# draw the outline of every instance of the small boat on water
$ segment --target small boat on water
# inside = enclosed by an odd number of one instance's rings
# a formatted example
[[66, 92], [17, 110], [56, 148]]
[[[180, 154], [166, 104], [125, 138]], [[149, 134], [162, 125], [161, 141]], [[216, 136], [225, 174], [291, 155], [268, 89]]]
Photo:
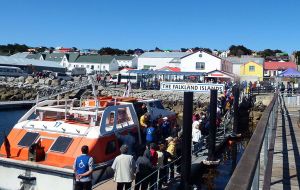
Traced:
[[74, 99], [68, 100], [47, 100], [39, 103], [31, 109], [18, 121], [4, 141], [0, 150], [0, 183], [0, 189], [5, 189], [62, 190], [73, 189], [74, 185], [74, 173], [72, 168], [75, 158], [81, 154], [81, 147], [88, 144], [90, 151], [90, 155], [94, 158], [95, 168], [93, 175], [93, 182], [94, 184], [112, 175], [112, 171], [110, 167], [115, 157], [120, 154], [119, 150], [120, 144], [114, 132], [125, 134], [131, 131], [136, 137], [139, 143], [141, 138], [139, 128], [138, 111], [137, 107], [143, 104], [147, 106], [147, 111], [153, 119], [159, 115], [164, 117], [167, 116], [174, 121], [176, 117], [175, 113], [164, 109], [160, 101], [155, 99], [147, 100], [140, 100], [133, 98], [122, 98], [100, 97], [95, 99], [79, 100]]

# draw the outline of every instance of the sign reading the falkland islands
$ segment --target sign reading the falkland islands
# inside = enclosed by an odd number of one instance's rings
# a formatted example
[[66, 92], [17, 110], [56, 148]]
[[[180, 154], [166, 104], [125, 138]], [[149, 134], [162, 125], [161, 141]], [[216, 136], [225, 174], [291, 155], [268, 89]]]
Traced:
[[160, 85], [160, 91], [187, 91], [196, 92], [209, 93], [211, 89], [216, 89], [220, 94], [220, 92], [224, 92], [225, 87], [224, 84], [205, 83], [194, 83], [176, 82], [161, 82]]

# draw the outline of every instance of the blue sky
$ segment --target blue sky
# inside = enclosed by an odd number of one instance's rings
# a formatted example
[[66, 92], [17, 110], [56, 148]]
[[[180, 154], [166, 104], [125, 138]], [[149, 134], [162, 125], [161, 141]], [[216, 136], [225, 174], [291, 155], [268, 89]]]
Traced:
[[0, 12], [1, 21], [0, 34], [0, 44], [15, 43], [23, 43], [33, 46], [57, 46], [85, 48], [99, 48], [108, 46], [123, 49], [135, 48], [152, 49], [156, 47], [163, 49], [179, 49], [183, 47], [206, 47], [220, 49], [226, 49], [233, 44], [237, 45], [241, 44], [253, 50], [261, 50], [266, 48], [279, 49], [290, 52], [294, 50], [300, 50], [300, 14], [299, 10], [300, 0], [254, 0], [250, 1], [236, 0], [218, 0], [212, 1], [190, 0], [87, 0], [11, 0], [1, 1]]

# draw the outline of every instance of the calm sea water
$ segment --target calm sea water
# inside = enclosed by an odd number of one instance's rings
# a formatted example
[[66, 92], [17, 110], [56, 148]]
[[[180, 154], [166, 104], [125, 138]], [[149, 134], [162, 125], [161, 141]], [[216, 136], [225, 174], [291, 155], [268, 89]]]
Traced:
[[3, 141], [3, 137], [4, 131], [6, 135], [8, 135], [12, 128], [16, 123], [28, 110], [29, 109], [10, 109], [6, 110], [0, 110], [0, 143], [1, 145]]

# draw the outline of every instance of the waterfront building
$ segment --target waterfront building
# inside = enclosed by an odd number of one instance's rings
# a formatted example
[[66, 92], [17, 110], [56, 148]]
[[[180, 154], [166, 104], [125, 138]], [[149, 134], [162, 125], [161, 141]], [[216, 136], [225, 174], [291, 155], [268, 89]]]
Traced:
[[258, 64], [263, 65], [264, 63], [264, 58], [252, 56], [246, 55], [242, 55], [241, 57], [233, 56], [234, 57], [230, 57], [224, 58], [227, 60], [232, 63], [233, 69], [232, 71], [234, 75], [240, 76], [241, 72], [241, 65], [245, 64], [249, 62], [254, 62]]
[[296, 63], [292, 62], [276, 62], [268, 61], [264, 63], [264, 80], [269, 81], [274, 81], [276, 76], [280, 74], [281, 72], [285, 71], [285, 70], [290, 68], [297, 69], [297, 67]]
[[42, 60], [58, 62], [62, 67], [67, 68], [71, 67], [70, 63], [76, 62], [74, 61], [79, 57], [79, 53], [73, 52], [75, 53], [69, 52], [71, 53], [43, 53], [29, 54], [25, 57], [27, 58], [30, 59]]
[[137, 68], [138, 62], [138, 57], [136, 56], [128, 56], [125, 55], [121, 56], [114, 56], [114, 57], [116, 60], [118, 64], [118, 67], [122, 67]]
[[240, 72], [239, 76], [241, 81], [245, 81], [243, 80], [255, 82], [256, 81], [263, 81], [263, 65], [252, 61], [245, 63], [241, 65], [240, 66]]
[[191, 52], [146, 52], [144, 53], [138, 57], [138, 69], [154, 69], [152, 70], [160, 69], [160, 68], [168, 66], [173, 67], [179, 67], [180, 69], [181, 58], [187, 55], [191, 54]]
[[105, 71], [118, 71], [118, 63], [114, 56], [104, 55], [81, 55], [83, 56], [79, 56], [75, 61], [76, 62], [71, 63], [69, 68], [70, 70], [73, 68], [79, 67], [86, 68], [88, 74], [93, 72], [97, 73]]
[[156, 70], [165, 67], [174, 67], [179, 68], [183, 72], [200, 72], [207, 73], [216, 70], [232, 73], [232, 64], [228, 61], [217, 56], [211, 54], [204, 51], [199, 51], [195, 52], [147, 52], [141, 55], [138, 59], [138, 69], [149, 69]]
[[10, 56], [0, 56], [0, 66], [9, 66], [18, 67], [20, 68], [28, 73], [36, 72], [46, 70], [56, 72], [65, 72], [65, 68], [60, 65], [59, 63], [52, 61], [38, 60], [25, 58]]
[[198, 51], [193, 53], [192, 53], [181, 58], [180, 61], [180, 65], [181, 71], [186, 72], [202, 72], [207, 73], [216, 70], [232, 73], [232, 63], [228, 61], [217, 56], [215, 56], [211, 54], [204, 51]]

